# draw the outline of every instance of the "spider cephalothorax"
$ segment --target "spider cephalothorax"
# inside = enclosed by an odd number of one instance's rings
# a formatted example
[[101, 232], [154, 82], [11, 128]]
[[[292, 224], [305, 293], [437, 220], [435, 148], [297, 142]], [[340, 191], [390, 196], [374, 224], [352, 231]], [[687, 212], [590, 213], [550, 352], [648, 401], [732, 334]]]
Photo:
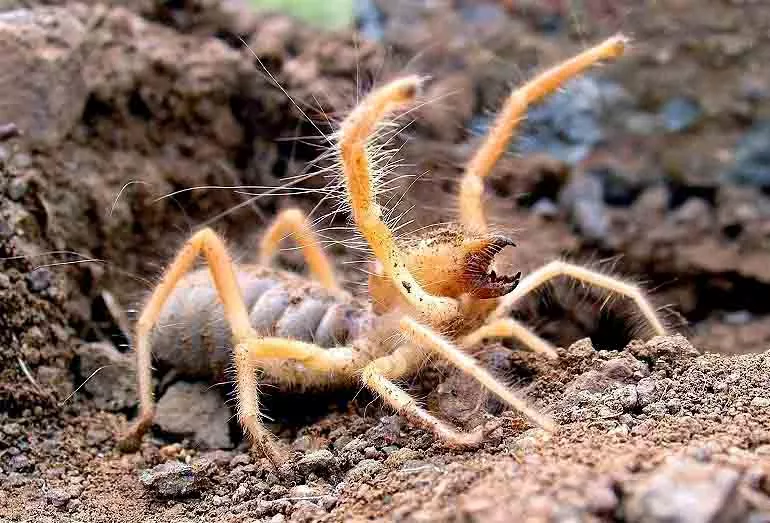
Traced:
[[[395, 80], [369, 93], [343, 122], [339, 131], [337, 148], [347, 200], [355, 226], [364, 238], [376, 259], [369, 283], [369, 301], [361, 301], [339, 287], [333, 268], [300, 210], [290, 209], [277, 216], [261, 241], [259, 265], [235, 265], [220, 238], [210, 228], [199, 231], [186, 242], [146, 304], [138, 320], [135, 338], [141, 413], [122, 445], [135, 448], [152, 422], [154, 411], [150, 353], [185, 372], [199, 376], [223, 373], [229, 361], [234, 362], [239, 421], [258, 447], [276, 464], [283, 460], [270, 433], [261, 425], [258, 382], [270, 382], [284, 388], [312, 389], [361, 382], [396, 410], [449, 445], [471, 446], [483, 441], [484, 431], [459, 432], [425, 410], [394, 381], [417, 371], [431, 354], [447, 359], [537, 425], [552, 431], [555, 425], [490, 374], [465, 352], [489, 337], [514, 337], [526, 347], [555, 358], [555, 349], [509, 315], [514, 305], [524, 296], [555, 277], [567, 276], [633, 300], [657, 334], [666, 332], [652, 307], [636, 286], [556, 259], [526, 276], [502, 275], [494, 268], [495, 256], [514, 242], [504, 236], [489, 232], [483, 210], [483, 181], [501, 155], [527, 107], [595, 63], [622, 55], [626, 39], [616, 36], [543, 73], [510, 95], [491, 131], [467, 167], [459, 186], [459, 224], [423, 230], [419, 235], [397, 239], [377, 203], [377, 186], [370, 144], [379, 127], [389, 116], [413, 103], [421, 87], [421, 78], [410, 76]], [[301, 248], [313, 277], [309, 279], [268, 267], [283, 237], [291, 235]], [[201, 253], [209, 267], [189, 273]]]

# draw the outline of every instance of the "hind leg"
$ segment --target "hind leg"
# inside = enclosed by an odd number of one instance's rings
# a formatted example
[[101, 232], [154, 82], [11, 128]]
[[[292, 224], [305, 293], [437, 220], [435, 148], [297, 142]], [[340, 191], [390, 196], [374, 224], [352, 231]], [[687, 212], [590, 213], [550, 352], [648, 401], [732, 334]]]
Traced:
[[167, 269], [160, 282], [143, 308], [136, 326], [135, 341], [135, 349], [137, 361], [137, 382], [140, 405], [140, 412], [137, 419], [129, 430], [121, 439], [119, 446], [125, 450], [134, 450], [138, 448], [143, 435], [152, 425], [154, 414], [154, 403], [151, 371], [152, 349], [149, 343], [149, 335], [156, 323], [166, 301], [179, 282], [193, 266], [199, 254], [203, 254], [207, 260], [216, 289], [224, 307], [225, 316], [236, 339], [244, 339], [252, 334], [248, 314], [239, 288], [237, 284], [232, 260], [220, 238], [210, 229], [206, 228], [196, 233], [188, 240]]
[[311, 273], [323, 286], [330, 290], [338, 290], [338, 286], [332, 265], [320, 245], [318, 237], [309, 226], [305, 214], [297, 208], [291, 208], [285, 210], [278, 215], [268, 228], [261, 240], [259, 255], [260, 264], [268, 266], [275, 254], [282, 240], [290, 236], [294, 239], [302, 251]]
[[199, 254], [203, 254], [207, 260], [220, 298], [224, 306], [225, 316], [236, 336], [247, 336], [251, 330], [247, 311], [239, 288], [237, 284], [231, 259], [223, 243], [211, 229], [206, 228], [196, 233], [188, 240], [167, 269], [160, 282], [143, 308], [136, 326], [135, 341], [135, 349], [137, 361], [137, 384], [140, 403], [140, 411], [139, 416], [127, 433], [121, 439], [119, 446], [125, 450], [134, 450], [138, 448], [143, 435], [152, 425], [154, 414], [154, 403], [151, 371], [152, 359], [149, 335], [155, 325], [168, 298], [179, 282], [193, 266]]
[[350, 372], [351, 351], [345, 348], [326, 350], [314, 345], [281, 338], [261, 338], [251, 326], [247, 309], [237, 282], [233, 262], [222, 240], [210, 229], [203, 229], [189, 239], [169, 267], [141, 313], [136, 330], [136, 343], [138, 386], [140, 398], [140, 415], [129, 431], [124, 435], [119, 444], [123, 450], [137, 449], [143, 435], [151, 426], [154, 414], [154, 404], [151, 375], [151, 348], [149, 344], [149, 333], [156, 323], [166, 301], [173, 290], [186, 273], [191, 269], [199, 254], [204, 254], [236, 346], [235, 362], [239, 403], [239, 420], [257, 447], [278, 467], [282, 463], [282, 458], [273, 441], [272, 435], [260, 422], [258, 386], [255, 375], [261, 361], [271, 358], [295, 359], [310, 367], [331, 372]]

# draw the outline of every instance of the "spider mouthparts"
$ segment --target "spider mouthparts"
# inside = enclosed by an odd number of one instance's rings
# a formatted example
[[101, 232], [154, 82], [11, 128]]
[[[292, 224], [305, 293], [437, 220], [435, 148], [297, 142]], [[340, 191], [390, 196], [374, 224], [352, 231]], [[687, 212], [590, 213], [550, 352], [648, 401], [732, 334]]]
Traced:
[[512, 276], [499, 274], [493, 269], [487, 272], [495, 257], [499, 253], [507, 246], [515, 246], [514, 242], [508, 238], [500, 235], [494, 235], [485, 242], [483, 247], [470, 254], [467, 259], [466, 271], [471, 281], [471, 288], [468, 293], [479, 299], [487, 299], [500, 297], [512, 291], [519, 283], [521, 276], [521, 271]]
[[500, 297], [512, 291], [519, 283], [521, 276], [521, 271], [512, 276], [506, 275], [497, 275], [493, 269], [485, 278], [479, 278], [479, 280], [470, 294], [479, 299], [487, 299]]

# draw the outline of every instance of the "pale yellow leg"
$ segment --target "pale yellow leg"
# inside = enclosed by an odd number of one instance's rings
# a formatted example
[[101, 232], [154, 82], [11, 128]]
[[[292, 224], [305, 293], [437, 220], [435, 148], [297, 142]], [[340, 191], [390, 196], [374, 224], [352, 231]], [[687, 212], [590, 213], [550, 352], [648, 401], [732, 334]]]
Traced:
[[417, 404], [416, 400], [392, 381], [401, 377], [415, 372], [426, 359], [425, 351], [409, 345], [403, 345], [396, 349], [393, 353], [375, 360], [366, 366], [362, 372], [362, 380], [364, 385], [379, 395], [381, 399], [414, 424], [432, 433], [447, 445], [457, 447], [476, 447], [484, 440], [485, 432], [480, 428], [472, 432], [460, 432], [429, 413]]
[[239, 348], [235, 359], [239, 400], [240, 420], [254, 441], [274, 464], [279, 465], [281, 458], [272, 441], [272, 436], [259, 421], [258, 400], [255, 366], [258, 358], [295, 358], [310, 366], [332, 369], [350, 364], [346, 359], [350, 352], [340, 349], [327, 351], [314, 346], [295, 341], [271, 338], [260, 338], [250, 325], [249, 316], [237, 283], [233, 262], [223, 242], [212, 230], [207, 228], [196, 233], [188, 240], [172, 262], [141, 313], [136, 329], [136, 342], [138, 389], [140, 397], [140, 416], [120, 443], [122, 448], [129, 450], [138, 448], [142, 436], [151, 426], [154, 414], [154, 404], [151, 373], [151, 348], [149, 344], [149, 333], [156, 323], [166, 301], [177, 284], [192, 267], [199, 253], [205, 256], [216, 289], [224, 309], [224, 316], [231, 328], [234, 340]]
[[235, 337], [247, 337], [251, 332], [248, 315], [235, 276], [231, 259], [223, 243], [211, 229], [206, 228], [193, 235], [185, 244], [166, 271], [160, 283], [155, 289], [142, 311], [136, 326], [135, 347], [137, 362], [137, 373], [140, 408], [139, 417], [120, 443], [121, 447], [127, 450], [138, 448], [142, 436], [151, 426], [154, 414], [154, 404], [151, 371], [151, 348], [149, 344], [149, 333], [156, 323], [166, 301], [177, 284], [192, 267], [198, 255], [202, 253], [206, 258], [216, 287], [225, 310], [225, 314]]
[[351, 368], [353, 361], [353, 351], [348, 347], [339, 347], [327, 349], [310, 343], [283, 338], [268, 337], [261, 338], [254, 336], [240, 341], [235, 350], [235, 360], [237, 376], [238, 408], [239, 421], [255, 443], [277, 468], [285, 460], [274, 445], [273, 436], [263, 426], [260, 419], [257, 371], [265, 359], [289, 359], [298, 361], [306, 367], [331, 373], [344, 373], [352, 376], [355, 370]]
[[498, 318], [470, 333], [465, 336], [460, 340], [459, 345], [465, 350], [478, 346], [483, 340], [491, 338], [513, 338], [519, 341], [526, 347], [535, 352], [543, 354], [551, 359], [557, 359], [558, 357], [556, 350], [550, 343], [536, 335], [533, 331], [526, 326], [512, 318]]
[[532, 408], [512, 391], [496, 379], [478, 364], [473, 358], [454, 346], [451, 342], [432, 330], [407, 317], [402, 317], [400, 324], [400, 329], [410, 342], [417, 346], [429, 349], [443, 357], [462, 371], [468, 374], [503, 401], [524, 415], [531, 421], [542, 428], [552, 432], [556, 430], [556, 425], [551, 419]]
[[341, 163], [345, 177], [347, 193], [356, 225], [381, 263], [385, 273], [394, 283], [395, 287], [419, 314], [430, 318], [430, 324], [438, 324], [455, 318], [460, 311], [456, 300], [433, 296], [427, 293], [406, 267], [404, 254], [396, 243], [393, 233], [382, 219], [381, 209], [377, 202], [368, 147], [369, 142], [383, 119], [394, 110], [404, 106], [414, 100], [421, 83], [418, 77], [410, 76], [392, 82], [370, 92], [342, 123], [339, 135], [339, 143]]
[[488, 135], [467, 166], [459, 191], [459, 205], [461, 222], [467, 227], [477, 232], [486, 232], [487, 226], [482, 201], [484, 179], [507, 148], [513, 132], [529, 106], [555, 90], [569, 80], [600, 61], [619, 57], [623, 53], [627, 40], [623, 35], [617, 35], [538, 75], [532, 80], [513, 92], [508, 98]]
[[312, 275], [327, 289], [335, 291], [339, 289], [331, 262], [325, 254], [315, 233], [309, 226], [303, 212], [296, 208], [290, 208], [281, 212], [270, 225], [262, 238], [260, 246], [260, 263], [266, 266], [270, 264], [282, 240], [289, 236], [293, 238], [301, 249]]
[[634, 301], [657, 335], [665, 335], [666, 331], [654, 308], [638, 287], [618, 279], [610, 277], [577, 265], [558, 260], [549, 263], [525, 277], [513, 291], [501, 298], [498, 306], [492, 314], [493, 318], [507, 318], [516, 302], [529, 293], [552, 279], [562, 276], [566, 276], [626, 297]]

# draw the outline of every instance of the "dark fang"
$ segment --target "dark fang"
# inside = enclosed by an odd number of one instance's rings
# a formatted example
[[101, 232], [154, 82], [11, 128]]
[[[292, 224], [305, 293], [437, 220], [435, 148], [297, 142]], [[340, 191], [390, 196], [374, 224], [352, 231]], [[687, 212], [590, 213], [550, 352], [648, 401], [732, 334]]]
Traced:
[[515, 246], [513, 241], [503, 236], [497, 235], [489, 239], [488, 243], [481, 249], [468, 255], [466, 259], [466, 272], [471, 288], [469, 292], [472, 296], [481, 299], [497, 298], [510, 292], [518, 285], [521, 275], [520, 271], [514, 276], [498, 275], [494, 269], [487, 273], [488, 269], [497, 254], [508, 246]]

